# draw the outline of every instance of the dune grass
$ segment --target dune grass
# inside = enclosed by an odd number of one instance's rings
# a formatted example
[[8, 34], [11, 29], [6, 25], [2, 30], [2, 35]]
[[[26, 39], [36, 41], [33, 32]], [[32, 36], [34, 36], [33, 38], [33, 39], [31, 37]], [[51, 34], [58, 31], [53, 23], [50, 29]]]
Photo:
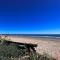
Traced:
[[35, 52], [32, 52], [29, 54], [27, 49], [24, 45], [21, 49], [20, 44], [19, 46], [15, 44], [11, 44], [7, 45], [7, 41], [4, 39], [0, 39], [0, 60], [57, 60], [51, 57], [47, 54], [46, 53], [42, 55], [39, 54]]

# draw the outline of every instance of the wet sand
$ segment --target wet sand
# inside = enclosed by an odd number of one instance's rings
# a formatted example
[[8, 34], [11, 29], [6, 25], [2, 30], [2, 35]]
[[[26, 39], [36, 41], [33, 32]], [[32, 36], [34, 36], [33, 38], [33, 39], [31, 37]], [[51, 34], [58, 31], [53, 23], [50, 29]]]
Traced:
[[30, 37], [19, 37], [13, 36], [9, 36], [5, 38], [8, 40], [8, 39], [15, 42], [26, 43], [37, 44], [38, 45], [36, 49], [37, 52], [41, 54], [46, 53], [47, 53], [58, 60], [60, 60], [60, 41], [56, 40], [43, 39], [34, 38]]

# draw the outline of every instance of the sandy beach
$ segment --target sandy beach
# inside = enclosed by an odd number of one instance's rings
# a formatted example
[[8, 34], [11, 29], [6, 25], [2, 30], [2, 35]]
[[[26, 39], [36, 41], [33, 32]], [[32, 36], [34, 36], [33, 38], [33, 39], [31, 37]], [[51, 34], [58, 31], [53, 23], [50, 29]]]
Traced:
[[[60, 60], [60, 41], [50, 40], [47, 39], [46, 41], [46, 39], [44, 40], [30, 37], [19, 37], [14, 36], [10, 36], [6, 37], [7, 41], [8, 39], [15, 42], [30, 43], [33, 44], [37, 44], [38, 45], [36, 49], [37, 52], [41, 54], [46, 53], [47, 53], [58, 60]], [[4, 38], [3, 36], [2, 38]]]

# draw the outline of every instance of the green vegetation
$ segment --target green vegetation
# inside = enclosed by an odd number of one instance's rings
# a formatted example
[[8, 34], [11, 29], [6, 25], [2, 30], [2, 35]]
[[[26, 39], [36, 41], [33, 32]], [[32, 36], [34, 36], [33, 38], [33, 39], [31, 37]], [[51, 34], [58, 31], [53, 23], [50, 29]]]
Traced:
[[24, 45], [22, 46], [12, 43], [11, 43], [7, 45], [7, 41], [3, 39], [3, 41], [1, 38], [0, 43], [0, 60], [56, 60], [54, 59], [48, 55], [46, 54], [42, 55], [38, 54], [37, 53], [32, 51], [31, 53], [30, 51], [30, 55], [27, 49]]

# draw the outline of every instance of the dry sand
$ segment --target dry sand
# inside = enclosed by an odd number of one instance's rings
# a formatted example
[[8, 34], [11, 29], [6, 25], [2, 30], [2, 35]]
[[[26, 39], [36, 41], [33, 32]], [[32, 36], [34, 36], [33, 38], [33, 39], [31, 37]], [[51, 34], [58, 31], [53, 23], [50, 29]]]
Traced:
[[32, 37], [28, 38], [30, 37], [19, 37], [13, 36], [9, 36], [5, 39], [10, 39], [12, 41], [24, 43], [28, 43], [37, 44], [38, 45], [36, 49], [37, 52], [43, 54], [41, 53], [45, 53], [43, 52], [47, 53], [58, 60], [60, 60], [60, 41], [50, 40], [46, 39], [48, 40], [45, 39], [45, 40], [33, 38]]

